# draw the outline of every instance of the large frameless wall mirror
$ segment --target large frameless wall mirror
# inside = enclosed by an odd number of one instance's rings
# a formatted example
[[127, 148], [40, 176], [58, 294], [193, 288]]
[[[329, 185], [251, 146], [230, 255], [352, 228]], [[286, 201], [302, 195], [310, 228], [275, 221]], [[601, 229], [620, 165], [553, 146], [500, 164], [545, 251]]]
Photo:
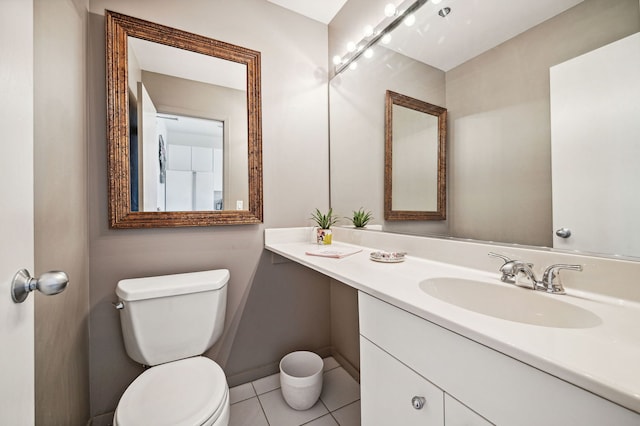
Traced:
[[[395, 12], [402, 22], [375, 44], [367, 57], [363, 51], [355, 66], [344, 63], [348, 33], [342, 46], [331, 52], [342, 71], [330, 81], [331, 206], [342, 215], [363, 205], [378, 219], [382, 217], [383, 145], [382, 88], [447, 108], [447, 219], [443, 221], [383, 221], [384, 231], [527, 245], [640, 259], [640, 206], [634, 193], [634, 183], [640, 178], [631, 158], [636, 158], [640, 124], [636, 118], [640, 109], [640, 6], [637, 0], [542, 0], [534, 2], [506, 0], [476, 1], [446, 0], [402, 2]], [[401, 11], [416, 3], [423, 3], [411, 19]], [[362, 37], [360, 21], [353, 29], [354, 41]], [[567, 140], [574, 145], [561, 146]]]
[[387, 90], [385, 108], [385, 170], [384, 193], [385, 207], [384, 214], [385, 220], [444, 220], [446, 213], [446, 109], [414, 98]]
[[259, 52], [106, 10], [108, 135], [109, 153], [109, 190], [110, 224], [116, 228], [199, 226], [262, 223], [261, 101], [260, 96], [260, 56]]

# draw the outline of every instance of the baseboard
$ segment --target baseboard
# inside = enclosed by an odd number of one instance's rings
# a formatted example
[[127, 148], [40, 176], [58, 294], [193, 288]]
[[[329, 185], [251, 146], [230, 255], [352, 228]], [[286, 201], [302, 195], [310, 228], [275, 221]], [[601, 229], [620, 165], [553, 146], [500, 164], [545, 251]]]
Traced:
[[256, 380], [260, 378], [268, 376], [279, 372], [279, 362], [275, 362], [245, 371], [233, 375], [227, 376], [227, 382], [230, 388]]
[[109, 412], [89, 419], [87, 426], [112, 426], [113, 422], [113, 420], [114, 412]]
[[360, 373], [358, 368], [356, 367], [337, 351], [333, 347], [331, 355], [345, 370], [349, 374], [360, 384]]

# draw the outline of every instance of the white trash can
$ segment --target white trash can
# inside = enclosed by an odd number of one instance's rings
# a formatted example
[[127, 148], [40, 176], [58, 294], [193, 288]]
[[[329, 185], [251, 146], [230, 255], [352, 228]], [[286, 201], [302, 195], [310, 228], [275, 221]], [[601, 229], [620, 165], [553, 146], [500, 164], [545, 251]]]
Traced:
[[323, 362], [320, 356], [312, 352], [306, 351], [297, 351], [289, 354], [282, 358], [280, 365], [280, 381], [282, 393], [285, 400], [290, 407], [296, 410], [306, 410], [315, 405], [322, 391], [323, 375]]

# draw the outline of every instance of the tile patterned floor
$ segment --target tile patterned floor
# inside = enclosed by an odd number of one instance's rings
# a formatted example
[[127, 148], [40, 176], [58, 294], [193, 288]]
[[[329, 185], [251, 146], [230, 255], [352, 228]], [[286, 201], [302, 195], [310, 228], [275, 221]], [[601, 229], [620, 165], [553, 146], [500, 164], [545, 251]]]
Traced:
[[360, 397], [359, 384], [332, 358], [324, 358], [323, 389], [319, 400], [311, 409], [304, 411], [298, 411], [289, 407], [284, 400], [280, 388], [279, 373], [251, 382], [230, 389], [231, 409], [229, 426], [360, 426]]

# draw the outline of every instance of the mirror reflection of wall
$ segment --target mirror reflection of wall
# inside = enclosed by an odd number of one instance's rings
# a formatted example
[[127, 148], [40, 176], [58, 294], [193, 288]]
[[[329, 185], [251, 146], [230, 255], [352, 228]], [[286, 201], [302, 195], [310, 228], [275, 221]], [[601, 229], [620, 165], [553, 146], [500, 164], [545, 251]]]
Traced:
[[[131, 119], [130, 142], [131, 164], [131, 195], [132, 211], [212, 211], [248, 208], [246, 75], [245, 66], [129, 37], [129, 86]], [[207, 76], [187, 73], [170, 68], [186, 60], [169, 56], [175, 54], [193, 56], [222, 67], [224, 71], [213, 71], [209, 67]], [[156, 55], [162, 55], [169, 60], [159, 63]], [[196, 74], [203, 70], [195, 69]]]
[[[383, 223], [384, 213], [384, 173], [385, 137], [384, 133], [385, 99], [387, 90], [411, 96], [434, 105], [445, 105], [445, 72], [414, 60], [378, 45], [374, 57], [360, 62], [355, 72], [347, 71], [330, 80], [330, 149], [331, 203], [337, 213], [345, 215], [362, 207], [372, 212], [375, 224]], [[448, 234], [448, 220], [432, 221], [385, 221], [384, 226], [385, 231], [444, 235]]]
[[[383, 171], [381, 167], [364, 168], [351, 158], [364, 155], [375, 165], [384, 147], [376, 139], [382, 122], [377, 109], [382, 102], [373, 85], [365, 82], [376, 79], [376, 85], [446, 107], [449, 113], [448, 202], [447, 228], [433, 224], [384, 222], [384, 230], [426, 235], [439, 235], [499, 242], [551, 247], [553, 240], [552, 210], [550, 105], [549, 70], [553, 66], [640, 31], [640, 8], [637, 0], [586, 0], [570, 2], [565, 8], [481, 51], [460, 63], [439, 66], [434, 62], [414, 60], [405, 54], [388, 52], [388, 47], [377, 45], [372, 59], [359, 58], [357, 68], [338, 75], [330, 82], [332, 206], [338, 211], [348, 211], [362, 204], [373, 209], [379, 208], [379, 200], [372, 196], [363, 197], [358, 194], [378, 192]], [[412, 27], [400, 26], [392, 33], [392, 40], [398, 40], [396, 31], [413, 31], [413, 37], [404, 39], [404, 53], [418, 47], [441, 58], [456, 51], [448, 44], [454, 34], [463, 33], [468, 24], [479, 25], [486, 20], [485, 2], [444, 1], [437, 6], [451, 6], [452, 12], [446, 19], [432, 13], [427, 24], [421, 23], [419, 13], [434, 11], [431, 1], [416, 13], [416, 22]], [[504, 20], [504, 13], [495, 13], [491, 34], [502, 32], [514, 23]], [[524, 16], [532, 15], [541, 10], [540, 2], [515, 2]], [[486, 43], [486, 37], [462, 39], [464, 49]], [[347, 176], [358, 176], [363, 185], [339, 185]], [[450, 29], [452, 33], [438, 39], [438, 29]], [[371, 137], [363, 138], [348, 128], [362, 130]], [[459, 14], [464, 6], [471, 6], [471, 15]], [[351, 123], [345, 125], [339, 115], [351, 118]], [[469, 16], [469, 20], [460, 22], [459, 16]], [[613, 172], [616, 164], [604, 166]], [[562, 2], [551, 2], [554, 8]]]

